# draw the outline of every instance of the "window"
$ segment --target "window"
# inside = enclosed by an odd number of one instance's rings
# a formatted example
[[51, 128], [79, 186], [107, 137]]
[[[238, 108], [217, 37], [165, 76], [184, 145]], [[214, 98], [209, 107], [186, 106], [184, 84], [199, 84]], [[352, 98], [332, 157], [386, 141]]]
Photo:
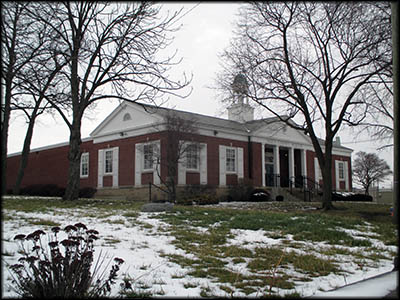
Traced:
[[123, 117], [123, 121], [126, 121], [131, 120], [131, 115], [129, 113], [125, 113]]
[[154, 145], [152, 144], [145, 144], [143, 149], [144, 153], [144, 169], [146, 170], [153, 169], [153, 162], [154, 164], [153, 158], [153, 154], [154, 148], [153, 150]]
[[186, 147], [186, 167], [187, 169], [198, 170], [199, 168], [199, 149], [197, 144], [191, 144]]
[[236, 172], [236, 149], [232, 148], [227, 148], [226, 151], [226, 171], [229, 172]]
[[343, 180], [345, 179], [344, 168], [344, 164], [343, 162], [339, 162], [338, 164], [338, 168], [339, 180]]
[[89, 154], [87, 151], [86, 153], [82, 153], [81, 157], [80, 166], [80, 177], [88, 177], [89, 173]]
[[113, 160], [113, 150], [106, 150], [105, 153], [105, 173], [112, 173], [113, 171], [113, 164], [112, 166]]

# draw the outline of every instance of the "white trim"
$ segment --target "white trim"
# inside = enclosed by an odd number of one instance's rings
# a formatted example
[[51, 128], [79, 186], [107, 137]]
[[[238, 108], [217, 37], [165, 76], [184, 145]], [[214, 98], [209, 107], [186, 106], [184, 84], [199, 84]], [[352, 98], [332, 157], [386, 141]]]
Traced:
[[[88, 178], [89, 176], [89, 168], [90, 164], [89, 159], [89, 152], [85, 152], [81, 154], [80, 163], [80, 178]], [[85, 157], [87, 157], [87, 174], [83, 175], [82, 172], [82, 159]]]
[[[225, 146], [225, 170], [226, 174], [237, 174], [238, 172], [238, 156], [237, 152], [238, 152], [236, 147], [231, 147]], [[227, 160], [227, 151], [229, 150], [233, 150], [234, 156], [234, 170], [227, 170], [226, 166]]]
[[244, 178], [244, 153], [243, 148], [239, 147], [238, 147], [236, 152], [237, 156], [237, 169], [238, 179], [243, 178]]
[[113, 176], [112, 187], [118, 187], [119, 183], [119, 147], [114, 147], [113, 150], [113, 162], [112, 160], [113, 168]]
[[[104, 156], [103, 173], [105, 175], [113, 175], [114, 168], [113, 163], [114, 165], [114, 158], [113, 160], [114, 154], [113, 148], [106, 148], [108, 149], [104, 149]], [[107, 153], [111, 153], [111, 172], [107, 172], [106, 168], [107, 166]]]
[[[186, 171], [189, 172], [195, 172], [199, 173], [200, 171], [200, 145], [199, 147], [198, 143], [186, 143], [184, 147], [184, 152], [186, 167]], [[197, 158], [197, 162], [196, 163], [197, 167], [195, 168], [189, 168], [188, 165], [188, 156], [187, 158], [188, 151], [188, 147], [193, 145], [196, 147], [197, 155], [196, 153]]]
[[348, 161], [344, 161], [344, 166], [345, 182], [345, 190], [348, 191], [349, 191], [349, 173], [348, 168], [349, 170]]
[[276, 144], [273, 148], [274, 162], [274, 172], [277, 177], [276, 178], [276, 183], [279, 188], [280, 185], [280, 176], [279, 178], [280, 172], [280, 158], [279, 149], [280, 145]]
[[104, 151], [103, 149], [99, 149], [98, 152], [98, 187], [101, 188], [103, 187], [103, 172], [104, 166], [103, 168], [104, 160]]
[[153, 150], [154, 155], [155, 153], [155, 162], [153, 162], [153, 184], [158, 185], [161, 183], [161, 177], [160, 179], [161, 174], [161, 172], [159, 177], [158, 174], [160, 171], [160, 163], [161, 157], [160, 159], [161, 147], [160, 140], [156, 140], [158, 141], [152, 141], [156, 148], [154, 152], [154, 148]]
[[222, 186], [226, 186], [226, 146], [220, 145], [219, 146], [219, 185]]
[[141, 178], [141, 173], [142, 168], [141, 164], [142, 160], [141, 160], [143, 145], [142, 143], [138, 143], [136, 144], [135, 145], [135, 178], [134, 185], [136, 186], [140, 186], [142, 185]]
[[[301, 172], [303, 177], [307, 177], [308, 176], [307, 171], [307, 153], [305, 149], [301, 149]], [[303, 183], [305, 186], [303, 187], [307, 187], [307, 180], [304, 180]]]
[[319, 184], [320, 180], [322, 173], [321, 175], [321, 170], [319, 165], [318, 158], [316, 157], [314, 157], [314, 165], [315, 173], [315, 177], [314, 179], [317, 184]]
[[206, 184], [208, 183], [207, 174], [207, 144], [205, 143], [201, 143], [200, 146], [199, 160], [200, 178], [200, 184]]
[[265, 143], [262, 143], [261, 145], [261, 149], [262, 165], [262, 185], [263, 187], [266, 186], [265, 175], [266, 175], [265, 172], [266, 172], [265, 165]]
[[289, 173], [289, 180], [291, 181], [292, 179], [295, 175], [294, 155], [294, 149], [293, 147], [289, 147], [288, 151], [288, 155]]
[[[40, 147], [31, 149], [29, 153], [39, 152], [41, 151], [48, 150], [61, 147], [70, 145], [70, 144], [69, 140], [68, 142], [62, 142], [50, 145]], [[22, 155], [22, 152], [14, 152], [16, 153], [7, 154], [7, 158]], [[93, 139], [92, 137], [81, 138], [82, 143], [90, 141], [94, 140]]]

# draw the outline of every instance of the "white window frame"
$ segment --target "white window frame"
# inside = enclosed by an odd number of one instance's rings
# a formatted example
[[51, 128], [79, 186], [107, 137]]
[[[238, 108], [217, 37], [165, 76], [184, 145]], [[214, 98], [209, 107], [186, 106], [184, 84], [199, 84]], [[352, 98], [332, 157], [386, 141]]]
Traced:
[[[89, 177], [89, 152], [86, 152], [81, 154], [80, 165], [80, 176], [81, 178], [85, 178]], [[85, 174], [83, 174], [83, 165], [85, 164], [87, 165], [86, 169], [87, 173]]]
[[[189, 171], [195, 171], [199, 172], [200, 170], [200, 148], [198, 144], [193, 143], [186, 145], [186, 151], [185, 149], [186, 155], [186, 170]], [[194, 167], [189, 164], [189, 162], [193, 162], [194, 161], [196, 162], [196, 166]], [[191, 155], [195, 156], [193, 157], [195, 158], [191, 158]]]
[[[113, 174], [113, 149], [107, 149], [105, 150], [104, 151], [104, 174]], [[107, 153], [111, 153], [111, 155], [109, 164], [111, 168], [111, 171], [107, 171]]]
[[[236, 174], [238, 169], [237, 166], [238, 161], [237, 148], [233, 147], [226, 147], [226, 169], [225, 169], [227, 174]], [[229, 160], [232, 160], [232, 158], [229, 154], [228, 156], [228, 152], [232, 153], [234, 154], [233, 161], [233, 170], [230, 169], [231, 165], [229, 164]]]
[[338, 164], [338, 177], [339, 181], [345, 181], [345, 165], [343, 161], [339, 161]]
[[[154, 143], [145, 143], [147, 144], [143, 144], [143, 157], [142, 155], [143, 161], [143, 171], [153, 171], [154, 169], [154, 164], [155, 166], [154, 159], [154, 147], [155, 147]], [[152, 152], [146, 154], [146, 148], [149, 148], [147, 147], [151, 147], [151, 151]], [[151, 161], [151, 167], [146, 166], [146, 162], [148, 162]], [[151, 153], [151, 157], [150, 159], [146, 159], [146, 155], [148, 155]]]

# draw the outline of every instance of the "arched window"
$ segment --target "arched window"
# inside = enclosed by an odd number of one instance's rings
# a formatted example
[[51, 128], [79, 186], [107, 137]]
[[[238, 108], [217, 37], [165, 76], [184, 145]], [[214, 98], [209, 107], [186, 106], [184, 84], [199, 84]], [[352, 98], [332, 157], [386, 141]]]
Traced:
[[131, 120], [131, 115], [129, 113], [125, 113], [127, 114], [124, 114], [123, 119], [123, 121], [126, 121]]

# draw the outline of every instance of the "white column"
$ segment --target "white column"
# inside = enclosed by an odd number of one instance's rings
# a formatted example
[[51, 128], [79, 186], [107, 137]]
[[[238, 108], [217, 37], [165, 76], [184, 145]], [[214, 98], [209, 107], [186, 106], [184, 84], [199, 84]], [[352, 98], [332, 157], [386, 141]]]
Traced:
[[[275, 145], [274, 148], [274, 171], [275, 175], [280, 175], [280, 171], [279, 154], [279, 145]], [[278, 188], [280, 185], [280, 178], [281, 177], [277, 176], [277, 183], [276, 181]]]
[[[307, 177], [307, 160], [306, 151], [307, 150], [303, 149], [301, 151], [302, 160], [301, 158], [302, 175], [304, 178]], [[308, 187], [307, 186], [307, 180], [303, 180], [304, 188]]]
[[265, 177], [265, 143], [262, 143], [261, 153], [262, 163], [262, 185], [263, 187], [266, 186]]
[[294, 159], [294, 148], [292, 147], [290, 147], [288, 152], [289, 168], [289, 180], [292, 181], [292, 185], [294, 183], [295, 177], [294, 179], [295, 174]]

